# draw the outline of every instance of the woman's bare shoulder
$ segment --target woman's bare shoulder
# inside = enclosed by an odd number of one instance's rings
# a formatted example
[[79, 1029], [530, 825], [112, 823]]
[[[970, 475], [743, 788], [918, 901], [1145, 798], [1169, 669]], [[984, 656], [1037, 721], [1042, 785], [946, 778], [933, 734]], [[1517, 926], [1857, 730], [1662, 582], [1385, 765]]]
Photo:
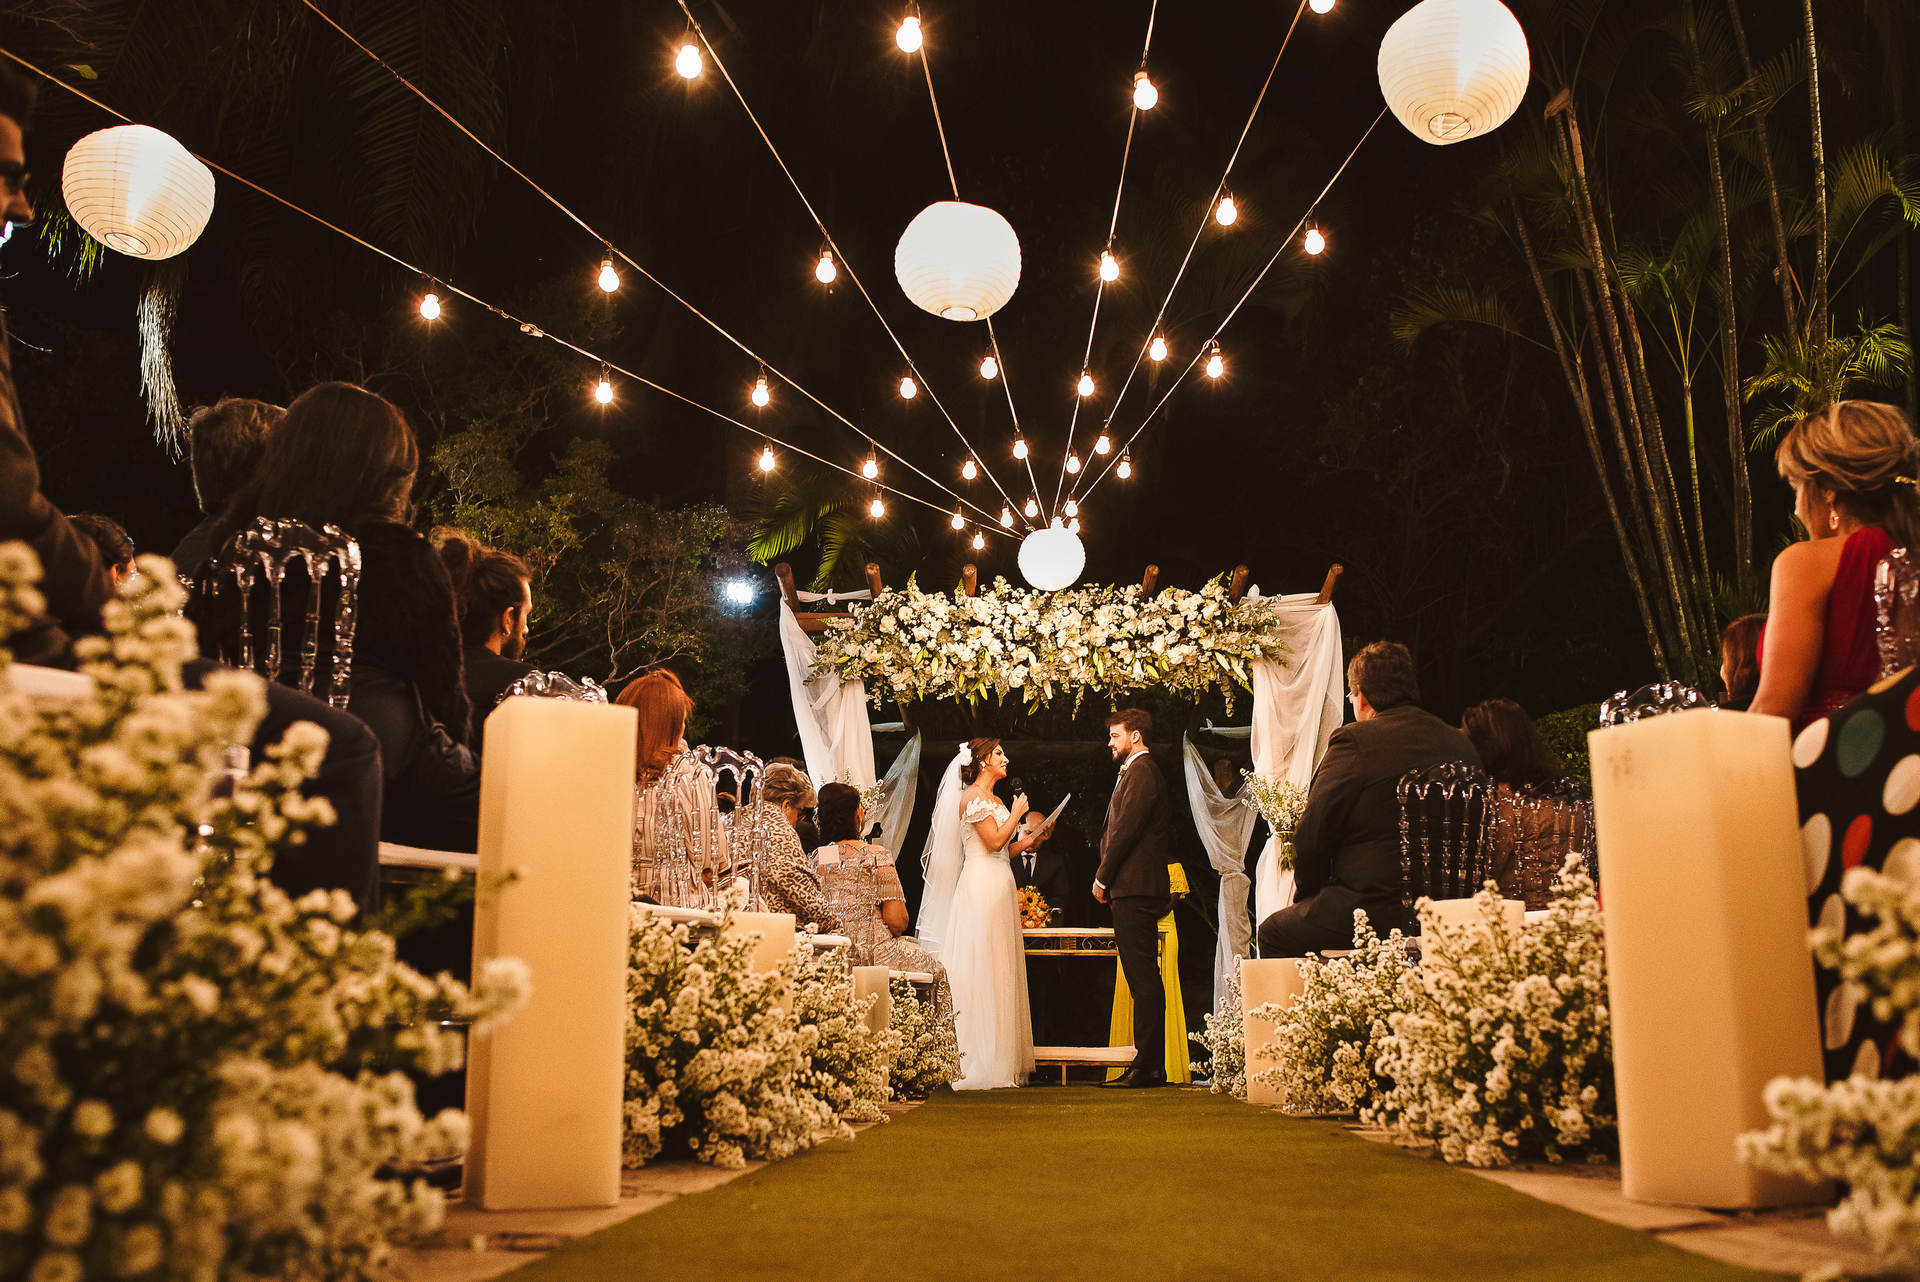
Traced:
[[1826, 539], [1797, 541], [1788, 545], [1775, 558], [1773, 569], [1776, 580], [1784, 580], [1802, 585], [1827, 585], [1837, 570], [1845, 540], [1837, 538]]

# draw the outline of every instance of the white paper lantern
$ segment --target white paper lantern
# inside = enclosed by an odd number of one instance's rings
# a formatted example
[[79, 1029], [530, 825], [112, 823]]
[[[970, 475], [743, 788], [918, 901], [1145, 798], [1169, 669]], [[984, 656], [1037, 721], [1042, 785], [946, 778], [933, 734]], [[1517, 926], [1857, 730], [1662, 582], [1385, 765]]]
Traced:
[[1024, 538], [1018, 556], [1018, 564], [1023, 576], [1031, 586], [1039, 590], [1052, 591], [1067, 588], [1077, 581], [1085, 565], [1085, 550], [1078, 536], [1058, 526], [1033, 531]]
[[985, 207], [957, 201], [940, 201], [925, 208], [908, 226], [896, 247], [896, 276], [904, 292], [919, 308], [954, 321], [983, 320], [1002, 307], [1014, 293], [1020, 279], [1021, 255], [1018, 237], [1003, 215]]
[[1498, 0], [1423, 0], [1394, 23], [1383, 38], [1378, 57], [1378, 79], [1388, 107], [1407, 129], [1431, 145], [1446, 145], [1485, 134], [1507, 120], [1518, 107], [1530, 80], [1530, 59], [1525, 34], [1511, 11]]
[[67, 152], [62, 175], [62, 195], [72, 217], [89, 235], [116, 252], [154, 261], [173, 257], [190, 247], [205, 229], [213, 208], [215, 192], [214, 174], [168, 134], [141, 124], [106, 128], [83, 137]]

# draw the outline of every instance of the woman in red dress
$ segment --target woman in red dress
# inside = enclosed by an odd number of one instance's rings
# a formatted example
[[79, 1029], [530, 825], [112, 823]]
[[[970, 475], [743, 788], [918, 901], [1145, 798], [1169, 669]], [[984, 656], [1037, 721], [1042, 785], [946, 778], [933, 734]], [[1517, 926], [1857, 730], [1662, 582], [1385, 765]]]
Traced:
[[1788, 717], [1796, 730], [1834, 710], [1869, 687], [1879, 675], [1872, 590], [1876, 565], [1891, 549], [1920, 543], [1920, 446], [1900, 408], [1868, 401], [1841, 401], [1800, 420], [1788, 432], [1775, 453], [1780, 474], [1794, 488], [1794, 514], [1810, 535], [1782, 551], [1773, 564], [1767, 625], [1760, 653], [1760, 683], [1749, 711]]

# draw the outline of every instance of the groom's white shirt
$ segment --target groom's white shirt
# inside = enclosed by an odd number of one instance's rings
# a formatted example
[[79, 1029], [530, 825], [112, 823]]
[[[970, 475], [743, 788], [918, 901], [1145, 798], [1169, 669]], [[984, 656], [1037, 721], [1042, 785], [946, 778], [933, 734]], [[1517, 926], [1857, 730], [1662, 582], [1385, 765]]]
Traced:
[[[1116, 791], [1119, 783], [1119, 777], [1123, 776], [1133, 760], [1143, 755], [1147, 755], [1147, 749], [1143, 747], [1130, 754], [1120, 766], [1115, 786]], [[1096, 889], [1105, 890], [1105, 885], [1096, 878], [1093, 884]]]

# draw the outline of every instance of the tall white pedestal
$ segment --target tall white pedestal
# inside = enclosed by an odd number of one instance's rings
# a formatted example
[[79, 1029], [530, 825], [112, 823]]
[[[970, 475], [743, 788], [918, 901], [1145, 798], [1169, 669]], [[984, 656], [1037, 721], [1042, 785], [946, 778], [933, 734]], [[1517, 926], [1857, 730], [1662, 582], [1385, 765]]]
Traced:
[[1620, 1128], [1623, 1192], [1633, 1200], [1724, 1208], [1756, 1207], [1812, 1200], [1817, 1188], [1744, 1165], [1734, 1155], [1734, 1136], [1767, 1125], [1762, 1090], [1775, 1076], [1822, 1076], [1789, 731], [1784, 719], [1702, 709], [1656, 716], [1590, 734]]
[[1277, 1087], [1256, 1082], [1255, 1074], [1278, 1065], [1279, 1057], [1273, 1048], [1276, 1038], [1276, 1025], [1266, 1020], [1255, 1018], [1252, 1012], [1268, 1002], [1290, 1007], [1304, 991], [1299, 959], [1260, 959], [1244, 958], [1239, 960], [1249, 1103], [1275, 1107], [1282, 1101]]
[[853, 967], [852, 971], [855, 999], [862, 1002], [871, 997], [877, 998], [864, 1016], [867, 1027], [876, 1035], [884, 1033], [890, 1023], [892, 1005], [890, 987], [890, 970], [886, 966]]
[[[629, 707], [514, 696], [489, 717], [482, 779], [474, 967], [493, 957], [519, 957], [531, 967], [532, 999], [497, 1028], [473, 1035], [466, 1098], [473, 1136], [465, 1168], [465, 1200], [488, 1210], [614, 1206], [620, 1190], [628, 915], [631, 878], [636, 715]], [[501, 892], [492, 889], [510, 869], [520, 878]]]

